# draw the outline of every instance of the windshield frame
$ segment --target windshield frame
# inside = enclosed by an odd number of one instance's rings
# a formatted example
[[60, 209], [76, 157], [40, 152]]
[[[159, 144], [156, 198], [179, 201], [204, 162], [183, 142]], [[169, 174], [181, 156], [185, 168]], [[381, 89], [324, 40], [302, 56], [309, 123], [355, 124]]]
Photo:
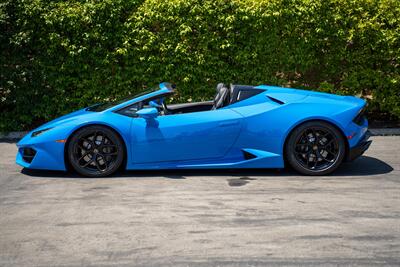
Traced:
[[[102, 103], [94, 105], [85, 109], [88, 111], [98, 112], [111, 111], [117, 111], [135, 103], [145, 100], [149, 98], [154, 98], [158, 96], [158, 95], [167, 94], [174, 94], [174, 90], [171, 85], [172, 84], [166, 83], [165, 82], [160, 84], [158, 88], [154, 88], [140, 93], [136, 95], [123, 99], [115, 101], [116, 104], [113, 104], [110, 106], [101, 110], [97, 109], [98, 106], [103, 105]], [[105, 105], [107, 104], [106, 102]]]
[[118, 105], [126, 102], [139, 97], [152, 93], [158, 90], [158, 88], [154, 88], [139, 93], [135, 95], [123, 98], [118, 100], [106, 102], [98, 103], [89, 107], [86, 108], [86, 112], [87, 111], [101, 112], [109, 109], [114, 107]]

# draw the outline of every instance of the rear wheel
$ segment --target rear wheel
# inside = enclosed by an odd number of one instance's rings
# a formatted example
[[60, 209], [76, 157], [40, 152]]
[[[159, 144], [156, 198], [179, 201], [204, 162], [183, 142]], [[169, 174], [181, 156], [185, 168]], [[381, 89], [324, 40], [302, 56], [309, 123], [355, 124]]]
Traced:
[[119, 136], [110, 129], [103, 126], [89, 126], [91, 127], [86, 127], [79, 130], [73, 135], [68, 145], [68, 156], [71, 166], [79, 173], [85, 176], [92, 177], [101, 177], [110, 175], [116, 171], [121, 165], [123, 161], [124, 150], [123, 143]]
[[314, 121], [305, 123], [296, 128], [290, 135], [285, 148], [285, 155], [288, 162], [296, 171], [306, 175], [325, 175], [330, 173], [337, 169], [343, 160], [345, 155], [345, 141], [341, 133], [335, 127], [328, 123], [320, 121]]

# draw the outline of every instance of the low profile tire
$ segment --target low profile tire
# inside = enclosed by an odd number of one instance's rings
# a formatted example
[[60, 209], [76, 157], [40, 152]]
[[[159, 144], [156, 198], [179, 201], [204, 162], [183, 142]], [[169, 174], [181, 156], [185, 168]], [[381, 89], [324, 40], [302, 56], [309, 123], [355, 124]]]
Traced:
[[297, 127], [290, 135], [285, 148], [285, 155], [286, 159], [292, 168], [302, 174], [309, 175], [325, 175], [330, 173], [337, 169], [344, 159], [345, 153], [345, 141], [341, 133], [335, 127], [328, 123], [320, 121], [311, 121], [303, 124]]
[[123, 162], [124, 152], [123, 142], [117, 134], [109, 128], [101, 126], [90, 126], [81, 129], [74, 133], [69, 142], [67, 151], [70, 164], [76, 172], [84, 176], [91, 177], [102, 177], [110, 175], [117, 171]]

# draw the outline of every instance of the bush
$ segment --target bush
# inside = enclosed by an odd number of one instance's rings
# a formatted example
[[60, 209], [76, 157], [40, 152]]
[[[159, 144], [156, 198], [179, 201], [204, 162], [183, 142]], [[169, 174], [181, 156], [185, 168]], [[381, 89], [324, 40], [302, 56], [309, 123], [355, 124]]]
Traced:
[[0, 55], [1, 67], [0, 96], [0, 131], [29, 129], [45, 121], [83, 106], [136, 93], [161, 81], [175, 82], [180, 92], [175, 101], [184, 101], [209, 99], [213, 96], [217, 82], [248, 84], [269, 84], [356, 95], [368, 98], [370, 111], [387, 113], [400, 118], [400, 74], [399, 70], [400, 50], [400, 2], [396, 0], [230, 0], [169, 0], [110, 0], [98, 1], [4, 0], [0, 6], [1, 50]]

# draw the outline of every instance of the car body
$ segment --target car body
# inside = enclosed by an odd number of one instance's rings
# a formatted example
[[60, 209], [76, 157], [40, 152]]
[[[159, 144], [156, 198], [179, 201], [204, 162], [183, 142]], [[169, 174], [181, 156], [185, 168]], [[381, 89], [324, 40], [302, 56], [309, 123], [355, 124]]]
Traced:
[[365, 100], [351, 96], [342, 96], [318, 92], [262, 85], [258, 86], [248, 86], [232, 85], [218, 108], [214, 108], [221, 92], [217, 92], [216, 100], [203, 102], [169, 105], [167, 109], [169, 114], [154, 114], [155, 109], [165, 103], [164, 99], [172, 95], [175, 90], [169, 83], [161, 83], [156, 90], [116, 103], [98, 105], [73, 112], [49, 122], [28, 133], [18, 144], [16, 163], [26, 168], [66, 171], [68, 167], [67, 146], [72, 135], [79, 129], [93, 125], [98, 125], [111, 129], [121, 138], [124, 148], [124, 168], [128, 170], [242, 168], [283, 168], [285, 164], [285, 144], [291, 132], [298, 126], [311, 121], [321, 121], [330, 124], [340, 132], [345, 142], [345, 159], [351, 160], [362, 154], [369, 147], [368, 134], [368, 122], [363, 114], [366, 104]]

